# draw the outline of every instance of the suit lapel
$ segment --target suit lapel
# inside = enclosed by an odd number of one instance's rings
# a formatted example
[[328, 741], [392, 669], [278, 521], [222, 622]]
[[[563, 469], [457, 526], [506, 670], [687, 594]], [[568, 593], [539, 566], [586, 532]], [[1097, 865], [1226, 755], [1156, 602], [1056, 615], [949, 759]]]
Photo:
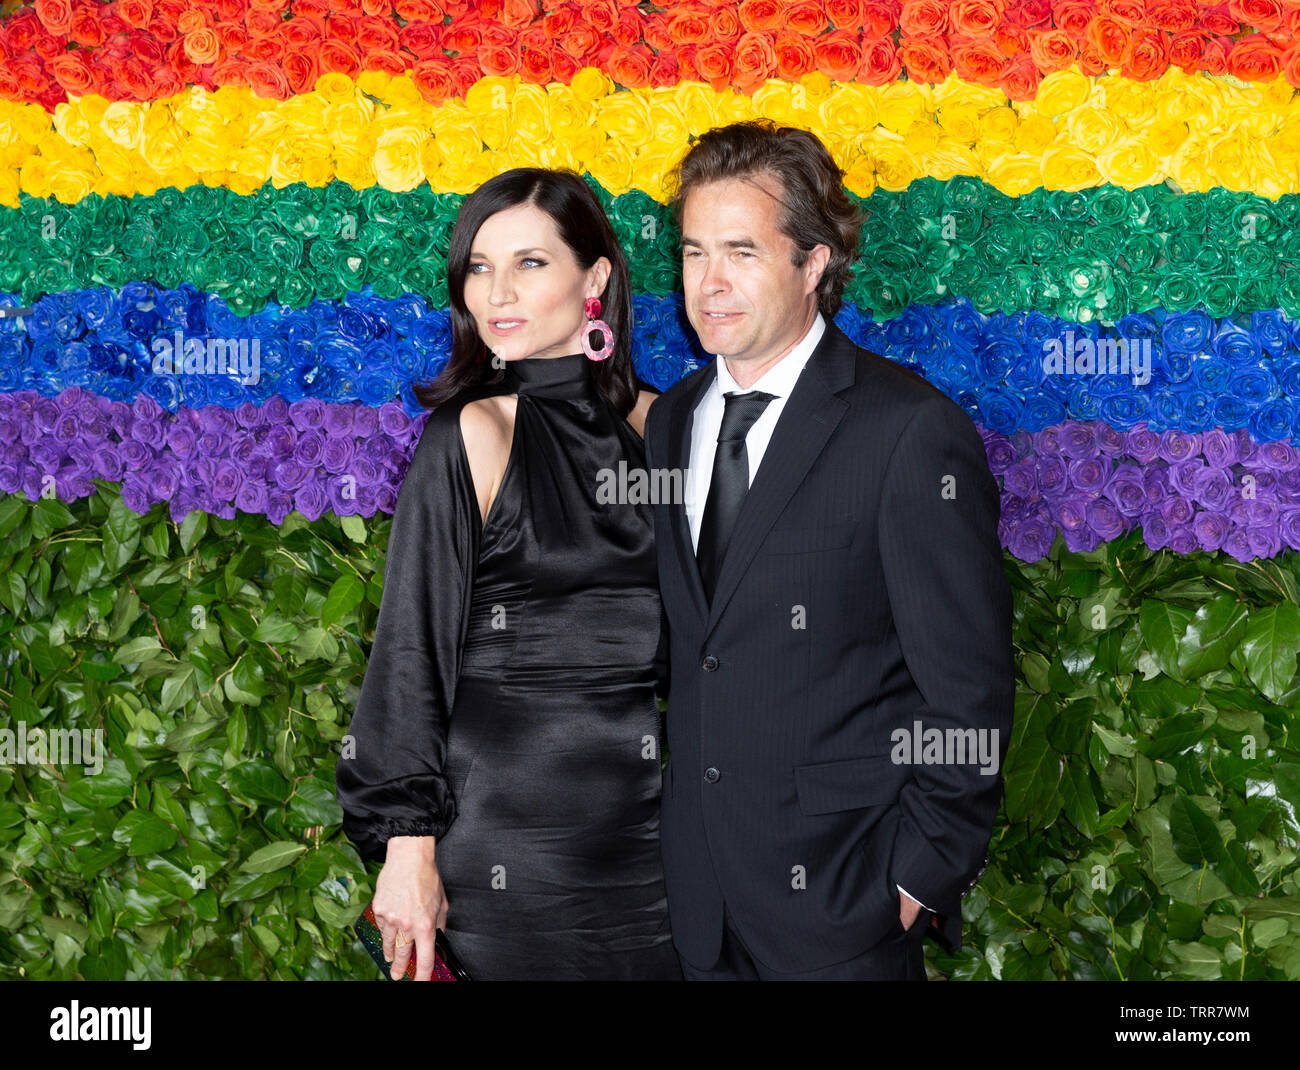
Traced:
[[[783, 510], [847, 410], [849, 404], [835, 394], [854, 382], [856, 347], [832, 321], [827, 321], [825, 332], [786, 401], [756, 475], [747, 494], [722, 563], [711, 608], [705, 596], [683, 506], [671, 506], [676, 555], [696, 610], [706, 621], [705, 638], [712, 632], [768, 530]], [[669, 420], [670, 466], [683, 470], [690, 457], [691, 422], [702, 392], [716, 382], [716, 366], [712, 363], [691, 389], [683, 393]]]

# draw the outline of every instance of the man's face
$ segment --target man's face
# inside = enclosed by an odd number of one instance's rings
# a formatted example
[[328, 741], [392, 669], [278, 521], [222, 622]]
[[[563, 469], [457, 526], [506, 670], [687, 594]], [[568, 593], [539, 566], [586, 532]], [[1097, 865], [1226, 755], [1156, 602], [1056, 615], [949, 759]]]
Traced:
[[787, 353], [809, 328], [816, 314], [816, 287], [830, 253], [825, 245], [817, 245], [801, 268], [793, 266], [794, 243], [779, 230], [779, 179], [766, 174], [750, 179], [727, 179], [694, 189], [684, 201], [682, 217], [683, 277], [686, 310], [706, 352], [728, 358], [728, 368], [751, 382], [777, 358]]

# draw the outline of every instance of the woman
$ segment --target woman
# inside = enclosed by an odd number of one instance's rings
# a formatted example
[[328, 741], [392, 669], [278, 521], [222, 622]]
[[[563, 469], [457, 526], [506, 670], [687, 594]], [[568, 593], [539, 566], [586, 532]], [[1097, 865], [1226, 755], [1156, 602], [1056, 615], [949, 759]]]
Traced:
[[[577, 173], [521, 167], [490, 179], [464, 202], [451, 238], [448, 268], [454, 344], [444, 374], [416, 394], [431, 412], [399, 494], [389, 542], [383, 598], [370, 660], [350, 730], [356, 753], [339, 761], [336, 776], [345, 832], [365, 859], [383, 859], [374, 908], [397, 977], [415, 948], [418, 980], [428, 976], [435, 925], [474, 979], [680, 979], [667, 916], [659, 850], [660, 720], [653, 690], [661, 619], [650, 506], [604, 503], [601, 472], [645, 466], [641, 435], [652, 392], [637, 389], [630, 353], [631, 298], [627, 261], [596, 198]], [[598, 361], [582, 351], [596, 297], [613, 335]]]

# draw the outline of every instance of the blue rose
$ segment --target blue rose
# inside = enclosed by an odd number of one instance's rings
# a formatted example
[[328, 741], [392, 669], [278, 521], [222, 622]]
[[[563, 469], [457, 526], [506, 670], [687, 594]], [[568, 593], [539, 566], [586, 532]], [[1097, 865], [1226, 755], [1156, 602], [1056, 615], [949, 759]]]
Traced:
[[1227, 386], [1232, 374], [1232, 367], [1227, 361], [1217, 358], [1206, 358], [1195, 361], [1193, 365], [1193, 376], [1194, 380], [1200, 388], [1213, 395], [1221, 394], [1227, 390]]
[[1226, 430], [1234, 430], [1245, 426], [1249, 418], [1251, 411], [1251, 407], [1240, 399], [1227, 395], [1221, 395], [1215, 400], [1214, 407], [1215, 423]]
[[1256, 337], [1263, 351], [1274, 357], [1280, 357], [1287, 352], [1290, 340], [1290, 329], [1285, 316], [1280, 310], [1257, 310], [1252, 313], [1250, 330]]
[[1102, 398], [1099, 405], [1099, 417], [1116, 430], [1126, 431], [1147, 418], [1150, 407], [1148, 396], [1130, 388], [1121, 392], [1116, 392]]
[[1067, 417], [1067, 410], [1059, 399], [1039, 394], [1028, 398], [1023, 405], [1020, 418], [1020, 427], [1028, 431], [1036, 431], [1064, 421]]
[[1161, 334], [1166, 351], [1197, 353], [1205, 350], [1214, 331], [1214, 322], [1208, 314], [1199, 310], [1170, 313], [1165, 319], [1161, 327]]
[[115, 298], [113, 292], [107, 287], [101, 286], [81, 291], [77, 298], [79, 313], [84, 323], [93, 330], [99, 330], [108, 325], [115, 317]]
[[1260, 346], [1256, 337], [1231, 321], [1224, 319], [1213, 339], [1213, 349], [1217, 356], [1233, 365], [1239, 365], [1257, 362], [1260, 358]]
[[1248, 429], [1253, 438], [1260, 442], [1275, 441], [1289, 437], [1293, 420], [1300, 412], [1300, 407], [1291, 401], [1278, 398], [1265, 402], [1252, 413], [1248, 422]]
[[1193, 389], [1182, 394], [1183, 412], [1178, 428], [1187, 433], [1195, 433], [1209, 431], [1215, 427], [1214, 399], [1208, 392]]

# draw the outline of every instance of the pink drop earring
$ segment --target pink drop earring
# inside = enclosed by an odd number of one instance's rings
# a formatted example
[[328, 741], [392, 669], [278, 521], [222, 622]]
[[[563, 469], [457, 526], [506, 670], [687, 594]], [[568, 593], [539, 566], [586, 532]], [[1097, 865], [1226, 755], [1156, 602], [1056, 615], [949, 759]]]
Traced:
[[[612, 329], [604, 320], [599, 318], [602, 306], [598, 297], [587, 298], [585, 304], [585, 312], [588, 322], [584, 325], [581, 335], [581, 346], [587, 358], [593, 361], [603, 361], [613, 352], [614, 340]], [[599, 331], [603, 337], [602, 347], [598, 350], [593, 348], [590, 341], [590, 336], [593, 331]]]

